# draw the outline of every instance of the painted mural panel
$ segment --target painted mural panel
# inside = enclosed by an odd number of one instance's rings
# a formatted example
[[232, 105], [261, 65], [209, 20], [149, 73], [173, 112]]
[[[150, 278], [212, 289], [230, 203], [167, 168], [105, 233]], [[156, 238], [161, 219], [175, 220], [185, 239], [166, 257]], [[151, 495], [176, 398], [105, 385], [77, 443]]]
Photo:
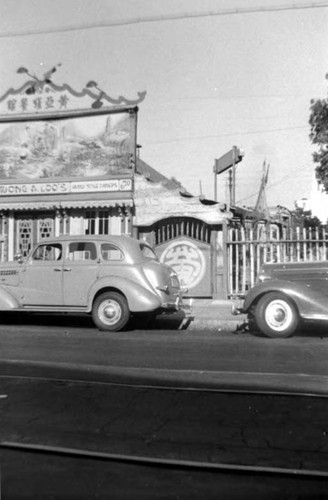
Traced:
[[5, 181], [10, 179], [23, 180], [30, 180], [58, 178], [108, 177], [132, 173], [135, 147], [135, 116], [127, 111], [123, 112], [86, 115], [67, 118], [4, 122], [0, 123], [0, 181]]
[[212, 291], [211, 288], [211, 277], [210, 273], [211, 265], [211, 249], [210, 245], [202, 242], [185, 237], [180, 237], [169, 242], [156, 246], [156, 252], [161, 262], [167, 264], [175, 270], [179, 277], [180, 282], [182, 286], [188, 288], [188, 295], [192, 297], [203, 296], [210, 296]]

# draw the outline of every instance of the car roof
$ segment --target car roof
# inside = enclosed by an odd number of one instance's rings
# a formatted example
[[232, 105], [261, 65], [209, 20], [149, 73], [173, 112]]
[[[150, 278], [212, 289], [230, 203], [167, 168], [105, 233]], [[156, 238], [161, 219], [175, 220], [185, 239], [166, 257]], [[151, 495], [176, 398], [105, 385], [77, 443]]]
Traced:
[[127, 235], [63, 235], [49, 238], [45, 238], [38, 243], [51, 243], [63, 241], [102, 241], [106, 240], [117, 241], [138, 241], [138, 240]]
[[42, 239], [38, 244], [54, 244], [59, 243], [79, 241], [92, 242], [110, 242], [119, 245], [129, 246], [130, 248], [135, 247], [141, 243], [145, 245], [149, 246], [148, 242], [139, 240], [135, 238], [128, 235], [61, 235], [61, 236]]

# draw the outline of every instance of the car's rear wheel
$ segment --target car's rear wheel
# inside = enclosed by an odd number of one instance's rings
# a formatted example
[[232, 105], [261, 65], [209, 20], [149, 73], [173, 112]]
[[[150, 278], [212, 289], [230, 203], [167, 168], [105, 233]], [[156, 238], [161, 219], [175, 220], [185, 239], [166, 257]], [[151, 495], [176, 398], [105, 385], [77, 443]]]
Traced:
[[273, 338], [286, 338], [292, 336], [299, 325], [299, 317], [297, 309], [291, 300], [281, 293], [271, 292], [263, 296], [258, 303], [255, 310], [255, 320], [258, 327], [263, 334]]
[[100, 330], [111, 331], [121, 331], [126, 325], [130, 318], [130, 313], [127, 301], [124, 296], [116, 292], [104, 292], [95, 299], [92, 310], [92, 317], [95, 324]]

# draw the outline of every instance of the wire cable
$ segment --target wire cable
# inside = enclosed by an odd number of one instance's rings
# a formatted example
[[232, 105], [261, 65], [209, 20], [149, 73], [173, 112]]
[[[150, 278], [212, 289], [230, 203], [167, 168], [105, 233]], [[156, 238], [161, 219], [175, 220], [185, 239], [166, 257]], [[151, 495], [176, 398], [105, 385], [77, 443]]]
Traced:
[[[289, 173], [285, 175], [278, 180], [274, 182], [267, 185], [266, 188], [267, 191], [272, 188], [280, 184], [290, 177], [295, 176], [296, 172], [300, 173], [298, 172], [305, 170], [309, 168], [309, 165], [307, 165], [302, 168], [298, 168], [293, 170]], [[258, 192], [251, 194], [246, 197], [242, 198], [237, 201], [237, 204], [244, 202], [258, 195]]]
[[308, 126], [296, 126], [294, 127], [277, 128], [269, 129], [262, 129], [246, 132], [234, 132], [222, 134], [209, 135], [205, 136], [196, 136], [181, 138], [159, 141], [153, 141], [147, 142], [147, 145], [164, 144], [178, 142], [191, 141], [209, 139], [215, 139], [220, 137], [241, 136], [245, 136], [249, 135], [267, 133], [288, 131], [289, 130], [308, 129]]
[[63, 27], [51, 28], [52, 27], [29, 30], [9, 31], [0, 33], [0, 38], [9, 37], [16, 37], [38, 35], [47, 35], [67, 32], [114, 27], [126, 26], [147, 23], [182, 20], [189, 19], [211, 17], [234, 15], [240, 15], [252, 13], [273, 12], [293, 10], [299, 10], [321, 8], [328, 8], [328, 1], [320, 2], [313, 1], [296, 6], [295, 2], [284, 5], [276, 5], [261, 7], [245, 7], [213, 10], [209, 10], [204, 12], [190, 12], [162, 15], [155, 15], [144, 17], [134, 17], [122, 19], [113, 19], [109, 21], [75, 24], [68, 25]]

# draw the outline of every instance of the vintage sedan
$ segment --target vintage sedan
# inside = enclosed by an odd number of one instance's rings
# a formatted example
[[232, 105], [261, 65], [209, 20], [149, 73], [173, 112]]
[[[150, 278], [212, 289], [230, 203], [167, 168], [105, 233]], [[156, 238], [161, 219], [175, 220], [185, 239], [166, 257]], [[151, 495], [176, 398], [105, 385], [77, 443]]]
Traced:
[[55, 238], [43, 240], [33, 249], [27, 258], [17, 256], [15, 261], [0, 263], [0, 310], [5, 311], [55, 312], [72, 313], [90, 313], [96, 326], [101, 330], [114, 331], [122, 330], [127, 324], [131, 315], [139, 313], [156, 315], [165, 312], [174, 312], [182, 308], [181, 290], [178, 277], [174, 270], [159, 262], [152, 248], [146, 243], [127, 236], [63, 236]]
[[246, 295], [243, 306], [234, 312], [248, 313], [250, 328], [255, 327], [267, 336], [275, 338], [285, 338], [293, 335], [303, 320], [316, 321], [328, 321], [328, 261], [316, 262], [284, 263], [276, 264], [264, 264], [261, 268], [257, 282]]

